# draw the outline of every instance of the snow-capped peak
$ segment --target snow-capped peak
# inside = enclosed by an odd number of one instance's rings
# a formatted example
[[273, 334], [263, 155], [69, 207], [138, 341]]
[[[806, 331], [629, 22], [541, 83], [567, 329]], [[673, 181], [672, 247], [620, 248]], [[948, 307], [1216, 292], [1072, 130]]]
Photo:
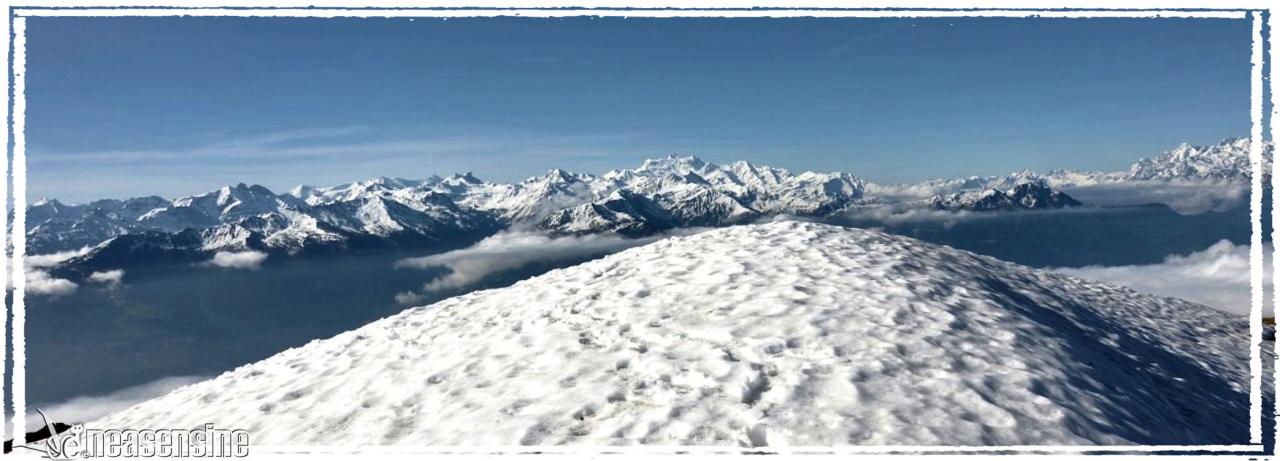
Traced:
[[686, 174], [700, 172], [709, 164], [696, 156], [671, 154], [666, 157], [660, 158], [645, 159], [640, 167], [634, 170], [635, 172], [652, 176], [664, 176], [668, 174], [682, 175]]
[[1016, 184], [1007, 190], [991, 189], [976, 191], [959, 192], [948, 195], [936, 195], [929, 200], [930, 206], [937, 209], [979, 211], [1002, 210], [1029, 210], [1054, 209], [1079, 206], [1083, 204], [1063, 192], [1053, 190], [1041, 181], [1033, 180]]
[[306, 185], [297, 185], [290, 189], [287, 194], [300, 199], [305, 200], [311, 197], [314, 193], [316, 189], [315, 187]]
[[462, 174], [454, 174], [442, 180], [441, 182], [447, 185], [453, 186], [474, 185], [483, 184], [483, 181], [473, 175], [472, 172], [467, 172]]
[[[1249, 177], [1253, 174], [1250, 151], [1251, 140], [1247, 138], [1229, 138], [1217, 144], [1206, 146], [1197, 146], [1185, 143], [1154, 157], [1141, 159], [1132, 166], [1125, 175], [1127, 180], [1202, 181], [1231, 181]], [[1272, 142], [1264, 142], [1262, 147], [1264, 160], [1264, 174], [1269, 174], [1273, 147]]]
[[46, 197], [41, 197], [35, 201], [30, 204], [30, 206], [35, 207], [40, 207], [49, 206], [60, 207], [64, 206], [62, 203], [55, 199], [50, 198]]

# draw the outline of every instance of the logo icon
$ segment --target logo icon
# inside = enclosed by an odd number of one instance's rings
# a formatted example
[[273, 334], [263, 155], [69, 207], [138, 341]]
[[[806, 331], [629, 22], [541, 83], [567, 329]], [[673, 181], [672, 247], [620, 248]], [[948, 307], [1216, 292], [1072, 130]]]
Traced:
[[[80, 436], [84, 429], [82, 425], [78, 424], [70, 426], [52, 422], [42, 409], [36, 409], [44, 421], [44, 429], [28, 434], [29, 441], [25, 444], [18, 447], [27, 449], [42, 453], [44, 458], [55, 459], [70, 459], [79, 457], [81, 449], [80, 444]], [[59, 425], [65, 428], [61, 433], [59, 430]]]

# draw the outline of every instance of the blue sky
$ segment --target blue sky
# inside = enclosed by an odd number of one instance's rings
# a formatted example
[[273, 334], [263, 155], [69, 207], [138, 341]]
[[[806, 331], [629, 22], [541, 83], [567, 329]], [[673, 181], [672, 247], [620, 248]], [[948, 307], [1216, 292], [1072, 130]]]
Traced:
[[243, 181], [282, 191], [295, 184], [328, 185], [380, 175], [414, 177], [470, 171], [486, 180], [517, 180], [555, 167], [595, 173], [638, 165], [643, 158], [681, 152], [720, 162], [743, 159], [799, 170], [839, 170], [883, 182], [1051, 168], [1116, 169], [1182, 142], [1203, 144], [1249, 133], [1249, 23], [1244, 20], [1166, 19], [526, 19], [31, 18], [28, 27], [28, 131], [30, 194], [78, 202], [96, 198], [158, 194], [173, 198]]

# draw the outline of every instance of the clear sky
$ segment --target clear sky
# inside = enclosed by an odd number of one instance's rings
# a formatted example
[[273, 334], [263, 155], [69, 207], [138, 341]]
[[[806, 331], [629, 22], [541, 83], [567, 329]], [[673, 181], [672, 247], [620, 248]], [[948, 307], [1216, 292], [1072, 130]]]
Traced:
[[239, 182], [260, 183], [280, 192], [295, 184], [328, 185], [382, 175], [413, 178], [469, 171], [486, 180], [517, 180], [555, 167], [593, 173], [638, 165], [643, 158], [681, 152], [720, 162], [743, 159], [799, 170], [839, 170], [882, 182], [1053, 168], [1114, 170], [1185, 141], [1199, 145], [1248, 134], [1250, 22], [1243, 20], [1169, 19], [525, 19], [31, 18], [28, 27], [28, 102], [29, 194], [71, 201], [156, 194], [172, 198]]

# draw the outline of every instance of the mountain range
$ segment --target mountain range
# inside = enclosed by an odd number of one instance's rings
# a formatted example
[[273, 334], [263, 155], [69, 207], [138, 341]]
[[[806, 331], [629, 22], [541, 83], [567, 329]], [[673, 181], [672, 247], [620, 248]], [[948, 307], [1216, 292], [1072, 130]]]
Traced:
[[147, 257], [193, 259], [224, 251], [260, 251], [293, 254], [403, 245], [443, 245], [467, 243], [507, 228], [570, 234], [609, 232], [635, 237], [677, 227], [737, 225], [779, 215], [826, 217], [857, 207], [901, 206], [970, 211], [1034, 210], [1078, 206], [1082, 204], [1057, 188], [1132, 182], [1246, 183], [1250, 175], [1248, 139], [1229, 139], [1211, 147], [1183, 145], [1155, 157], [1140, 160], [1125, 172], [1052, 171], [1044, 174], [1024, 171], [1004, 176], [940, 179], [911, 184], [877, 185], [844, 172], [796, 172], [740, 161], [719, 166], [688, 155], [646, 160], [639, 168], [614, 170], [598, 176], [555, 169], [517, 183], [489, 183], [469, 173], [415, 180], [383, 177], [329, 187], [300, 186], [279, 194], [259, 185], [237, 184], [199, 195], [170, 200], [155, 196], [67, 205], [52, 199], [38, 200], [26, 210], [28, 253], [41, 254], [93, 247], [80, 261], [96, 260], [105, 265], [118, 258]]
[[[1184, 143], [1157, 155], [1139, 159], [1126, 170], [1106, 172], [1099, 171], [1053, 170], [1043, 173], [1025, 170], [1001, 176], [977, 176], [928, 180], [916, 183], [887, 185], [869, 184], [868, 193], [891, 197], [928, 197], [966, 191], [981, 191], [987, 189], [1007, 190], [1023, 183], [1037, 183], [1054, 188], [1068, 188], [1110, 184], [1141, 183], [1204, 184], [1247, 184], [1252, 175], [1249, 151], [1250, 142], [1249, 138], [1228, 138], [1214, 145], [1197, 146]], [[1263, 176], [1271, 175], [1271, 163], [1274, 147], [1272, 142], [1263, 142]]]

